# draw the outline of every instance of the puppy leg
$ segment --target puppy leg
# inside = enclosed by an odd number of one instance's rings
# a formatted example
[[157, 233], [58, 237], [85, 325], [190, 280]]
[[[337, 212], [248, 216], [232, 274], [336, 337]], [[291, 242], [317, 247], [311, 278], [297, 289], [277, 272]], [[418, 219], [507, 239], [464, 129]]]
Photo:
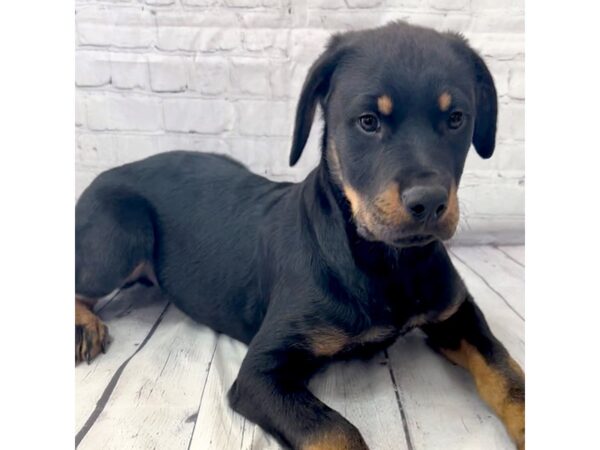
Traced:
[[104, 324], [92, 311], [91, 303], [76, 297], [75, 304], [75, 362], [87, 361], [88, 363], [101, 352], [105, 353], [109, 340], [108, 328]]
[[250, 344], [249, 350], [238, 375], [228, 394], [230, 404], [233, 409], [257, 424], [278, 439], [284, 446], [300, 450], [367, 450], [368, 448], [358, 430], [347, 420], [316, 398], [306, 387], [309, 378], [317, 367], [313, 358], [305, 351], [294, 347], [292, 340], [285, 342], [278, 336], [268, 336], [262, 329]]
[[524, 449], [525, 437], [525, 396], [524, 373], [505, 348], [492, 334], [482, 313], [470, 296], [451, 317], [442, 322], [426, 325], [421, 327], [429, 337], [430, 344], [453, 362], [465, 368], [471, 372], [480, 395], [499, 417], [519, 449]]
[[154, 244], [154, 236], [151, 218], [145, 201], [116, 187], [102, 190], [93, 184], [81, 197], [76, 207], [75, 266], [75, 290], [76, 294], [75, 313], [75, 362], [85, 361], [89, 362], [101, 352], [105, 351], [108, 343], [108, 329], [92, 311], [92, 306], [95, 301], [122, 287], [144, 278], [149, 279], [153, 284], [157, 284], [152, 265]]

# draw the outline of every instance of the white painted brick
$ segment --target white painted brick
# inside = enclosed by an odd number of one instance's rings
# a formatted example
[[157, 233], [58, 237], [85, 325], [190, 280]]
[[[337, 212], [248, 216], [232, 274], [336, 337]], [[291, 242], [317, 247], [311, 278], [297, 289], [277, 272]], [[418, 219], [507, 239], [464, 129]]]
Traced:
[[146, 54], [126, 53], [111, 53], [111, 80], [114, 87], [121, 89], [149, 89], [148, 60]]
[[243, 8], [255, 8], [258, 6], [275, 7], [281, 4], [280, 0], [224, 0], [224, 4], [227, 6]]
[[471, 2], [470, 11], [477, 13], [491, 11], [500, 13], [504, 12], [521, 13], [524, 11], [524, 0], [504, 0], [500, 1], [496, 0], [476, 0]]
[[217, 3], [217, 0], [181, 0], [182, 4], [188, 6], [211, 6]]
[[382, 4], [384, 0], [346, 0], [348, 7], [353, 8], [373, 8], [378, 6]]
[[89, 167], [103, 167], [126, 163], [142, 159], [163, 152], [177, 150], [191, 150], [223, 154], [231, 153], [228, 143], [223, 139], [217, 137], [197, 135], [179, 134], [144, 135], [134, 134], [115, 134], [105, 133], [101, 134], [81, 133], [77, 136], [78, 162]]
[[185, 27], [161, 27], [158, 31], [158, 48], [162, 50], [180, 50], [210, 52], [225, 51], [229, 51], [241, 47], [242, 39], [242, 35], [241, 30], [237, 29], [209, 28]]
[[270, 84], [269, 82], [271, 73], [270, 66], [268, 61], [260, 60], [253, 58], [236, 58], [232, 60], [231, 69], [231, 80], [233, 92], [238, 94], [261, 95], [267, 97], [270, 95]]
[[169, 131], [190, 132], [216, 134], [227, 131], [232, 128], [234, 119], [234, 108], [230, 101], [218, 100], [191, 99], [165, 99], [164, 105], [165, 128]]
[[291, 132], [291, 128], [293, 109], [290, 102], [282, 101], [248, 101], [238, 101], [236, 107], [238, 115], [238, 132], [244, 135], [257, 136], [289, 136]]
[[141, 6], [113, 8], [103, 5], [84, 6], [76, 10], [76, 26], [77, 38], [80, 45], [109, 46], [115, 46], [125, 48], [147, 48], [155, 42], [156, 32], [154, 25], [154, 16], [151, 11]]
[[154, 6], [160, 6], [173, 5], [175, 2], [175, 0], [144, 0], [144, 3]]
[[510, 70], [509, 76], [509, 80], [508, 93], [510, 97], [521, 100], [525, 99], [525, 78], [524, 69], [522, 65], [514, 65]]
[[505, 34], [493, 33], [477, 33], [465, 34], [472, 47], [477, 50], [480, 54], [501, 60], [522, 60], [524, 55], [524, 35], [520, 33], [509, 33]]
[[142, 96], [126, 96], [114, 94], [100, 93], [88, 96], [86, 103], [87, 123], [90, 130], [124, 130], [147, 131], [155, 131], [163, 129], [162, 112], [161, 103], [160, 99]]
[[92, 52], [79, 50], [75, 53], [75, 82], [77, 86], [86, 87], [102, 86], [109, 84], [111, 79], [110, 62], [110, 55], [106, 52]]
[[191, 73], [191, 89], [198, 91], [204, 94], [212, 95], [216, 95], [225, 93], [230, 85], [229, 80], [229, 69], [226, 58], [199, 55], [194, 62]]
[[191, 61], [189, 57], [157, 55], [152, 54], [148, 58], [148, 62], [151, 91], [160, 92], [182, 92], [187, 89], [189, 82], [189, 73]]
[[346, 2], [343, 0], [309, 0], [308, 7], [318, 9], [341, 9], [346, 7]]
[[493, 77], [497, 92], [499, 97], [504, 96], [508, 94], [509, 77], [509, 73], [511, 64], [506, 61], [502, 61], [498, 60], [488, 57], [484, 57], [485, 62]]
[[459, 11], [468, 8], [470, 4], [470, 0], [428, 0], [428, 6], [434, 9], [446, 11]]
[[498, 170], [502, 172], [507, 171], [519, 171], [525, 174], [525, 150], [523, 141], [514, 141], [512, 142], [500, 142], [498, 145], [497, 152], [493, 157], [498, 160]]
[[498, 123], [498, 139], [515, 140], [524, 140], [524, 124], [525, 116], [523, 104], [508, 104], [499, 108]]
[[290, 54], [290, 62], [293, 64], [310, 66], [325, 49], [327, 43], [334, 33], [330, 30], [318, 29], [303, 29], [301, 30], [292, 30], [290, 39], [292, 48]]
[[232, 8], [224, 8], [212, 9], [207, 12], [203, 7], [201, 0], [198, 3], [198, 8], [191, 8], [188, 10], [183, 10], [172, 8], [162, 9], [156, 11], [156, 25], [159, 31], [166, 27], [210, 28], [235, 28], [240, 27], [242, 23], [240, 11]]
[[385, 6], [395, 8], [415, 8], [425, 4], [426, 0], [385, 0]]
[[491, 13], [489, 14], [473, 15], [472, 23], [469, 32], [476, 33], [517, 33], [524, 34], [524, 14], [510, 14], [512, 13], [503, 14]]
[[267, 176], [275, 172], [280, 172], [290, 168], [288, 164], [290, 146], [289, 139], [282, 137], [252, 137], [247, 136], [240, 138], [231, 138], [230, 154], [237, 160], [249, 167], [256, 173]]
[[251, 10], [239, 16], [243, 26], [249, 28], [286, 28], [291, 26], [293, 21], [292, 17], [288, 12], [288, 8], [282, 8], [277, 10], [257, 11]]
[[83, 93], [76, 92], [75, 101], [75, 125], [77, 128], [85, 126], [85, 117], [86, 113], [85, 108], [85, 99]]
[[271, 52], [277, 55], [286, 56], [289, 44], [290, 30], [280, 29], [254, 29], [250, 30], [244, 30], [242, 38], [244, 47], [247, 51], [254, 52]]
[[271, 94], [274, 98], [283, 97], [294, 97], [298, 95], [299, 91], [293, 91], [294, 86], [292, 76], [292, 65], [291, 61], [272, 61], [270, 65], [270, 70], [269, 77], [271, 88]]
[[76, 138], [77, 152], [76, 162], [84, 165], [88, 167], [108, 167], [113, 166], [119, 163], [118, 154], [119, 143], [124, 142], [120, 136], [79, 132]]
[[515, 140], [507, 140], [499, 137], [496, 143], [496, 147], [494, 153], [490, 159], [481, 159], [476, 152], [475, 148], [471, 146], [465, 167], [465, 172], [482, 171], [510, 172], [517, 171], [524, 172], [525, 168], [524, 163], [524, 142]]

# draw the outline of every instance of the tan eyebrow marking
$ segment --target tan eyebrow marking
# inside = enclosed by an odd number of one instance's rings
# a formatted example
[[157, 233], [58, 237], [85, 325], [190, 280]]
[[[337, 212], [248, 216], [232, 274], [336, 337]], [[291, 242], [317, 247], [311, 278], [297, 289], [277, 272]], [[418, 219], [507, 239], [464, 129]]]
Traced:
[[441, 111], [443, 112], [448, 110], [450, 106], [452, 101], [452, 97], [448, 92], [444, 92], [439, 96], [438, 101], [438, 105]]
[[377, 98], [377, 105], [380, 113], [384, 115], [390, 115], [392, 111], [393, 107], [393, 104], [391, 98], [387, 95], [383, 95]]

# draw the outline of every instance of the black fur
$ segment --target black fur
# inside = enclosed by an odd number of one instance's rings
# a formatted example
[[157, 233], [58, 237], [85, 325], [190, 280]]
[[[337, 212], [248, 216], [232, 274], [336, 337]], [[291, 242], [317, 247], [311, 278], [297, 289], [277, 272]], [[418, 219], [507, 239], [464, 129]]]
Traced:
[[[382, 221], [374, 232], [353, 215], [343, 186], [351, 184], [369, 206], [385, 186], [396, 181], [401, 194], [414, 185], [440, 186], [447, 191], [459, 183], [468, 149], [472, 141], [482, 157], [490, 157], [494, 149], [497, 104], [493, 81], [484, 63], [460, 37], [396, 22], [382, 28], [336, 35], [308, 73], [298, 104], [290, 164], [296, 164], [306, 142], [318, 102], [323, 107], [325, 122], [322, 162], [299, 184], [273, 182], [251, 173], [239, 163], [220, 156], [187, 152], [169, 152], [102, 173], [81, 196], [76, 208], [76, 294], [87, 299], [99, 298], [120, 286], [138, 264], [145, 261], [152, 266], [160, 287], [176, 305], [196, 320], [249, 345], [248, 353], [229, 394], [230, 406], [274, 435], [283, 444], [296, 449], [325, 438], [331, 429], [342, 433], [352, 449], [367, 448], [356, 428], [313, 396], [306, 387], [309, 376], [330, 358], [315, 351], [315, 340], [323, 339], [323, 330], [336, 330], [351, 338], [379, 326], [395, 330], [371, 342], [348, 341], [334, 356], [379, 350], [418, 323], [410, 320], [420, 316], [431, 323], [451, 307], [469, 297], [441, 242], [441, 237], [430, 223], [393, 225]], [[378, 135], [370, 135], [359, 128], [356, 120], [365, 112], [375, 112], [382, 124]], [[458, 108], [466, 114], [465, 124], [458, 130], [448, 129], [448, 115]], [[388, 117], [377, 112], [376, 99], [383, 94], [391, 98], [394, 110]], [[440, 111], [436, 101], [442, 92], [451, 92], [453, 102], [450, 111]], [[332, 167], [331, 142], [335, 143], [341, 167]]]

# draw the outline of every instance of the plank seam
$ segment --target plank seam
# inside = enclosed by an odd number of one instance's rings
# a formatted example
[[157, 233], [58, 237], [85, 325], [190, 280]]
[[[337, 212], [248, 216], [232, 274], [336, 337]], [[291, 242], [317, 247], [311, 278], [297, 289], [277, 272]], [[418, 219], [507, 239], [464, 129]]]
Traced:
[[493, 287], [490, 284], [483, 276], [468, 264], [465, 260], [461, 258], [452, 250], [448, 250], [451, 254], [469, 269], [473, 273], [484, 282], [484, 284], [498, 296], [502, 299], [505, 304], [523, 321], [525, 321], [524, 317], [510, 304], [504, 296]]
[[193, 428], [190, 436], [190, 440], [188, 444], [187, 450], [190, 449], [199, 415], [199, 412], [201, 407], [204, 394], [207, 383], [209, 378], [213, 360], [217, 349], [219, 340], [217, 335], [215, 342], [215, 346], [212, 355], [208, 364], [206, 377], [203, 386], [198, 406], [195, 419]]
[[414, 450], [414, 446], [413, 446], [408, 425], [407, 415], [405, 410], [400, 399], [399, 390], [389, 356], [387, 350], [384, 350], [384, 354], [393, 386], [397, 402], [401, 416], [406, 441], [408, 450]]
[[95, 423], [97, 419], [103, 411], [111, 396], [118, 382], [122, 373], [132, 358], [136, 356], [139, 351], [143, 348], [152, 336], [161, 322], [171, 303], [168, 301], [163, 310], [142, 342], [133, 354], [128, 357], [119, 367], [115, 372], [96, 404], [96, 406], [84, 424], [76, 435], [75, 440], [75, 447], [78, 446]]
[[503, 249], [496, 245], [494, 245], [493, 248], [494, 248], [502, 253], [508, 258], [520, 266], [524, 268], [525, 266], [525, 265], [513, 257], [507, 252], [503, 250]]

